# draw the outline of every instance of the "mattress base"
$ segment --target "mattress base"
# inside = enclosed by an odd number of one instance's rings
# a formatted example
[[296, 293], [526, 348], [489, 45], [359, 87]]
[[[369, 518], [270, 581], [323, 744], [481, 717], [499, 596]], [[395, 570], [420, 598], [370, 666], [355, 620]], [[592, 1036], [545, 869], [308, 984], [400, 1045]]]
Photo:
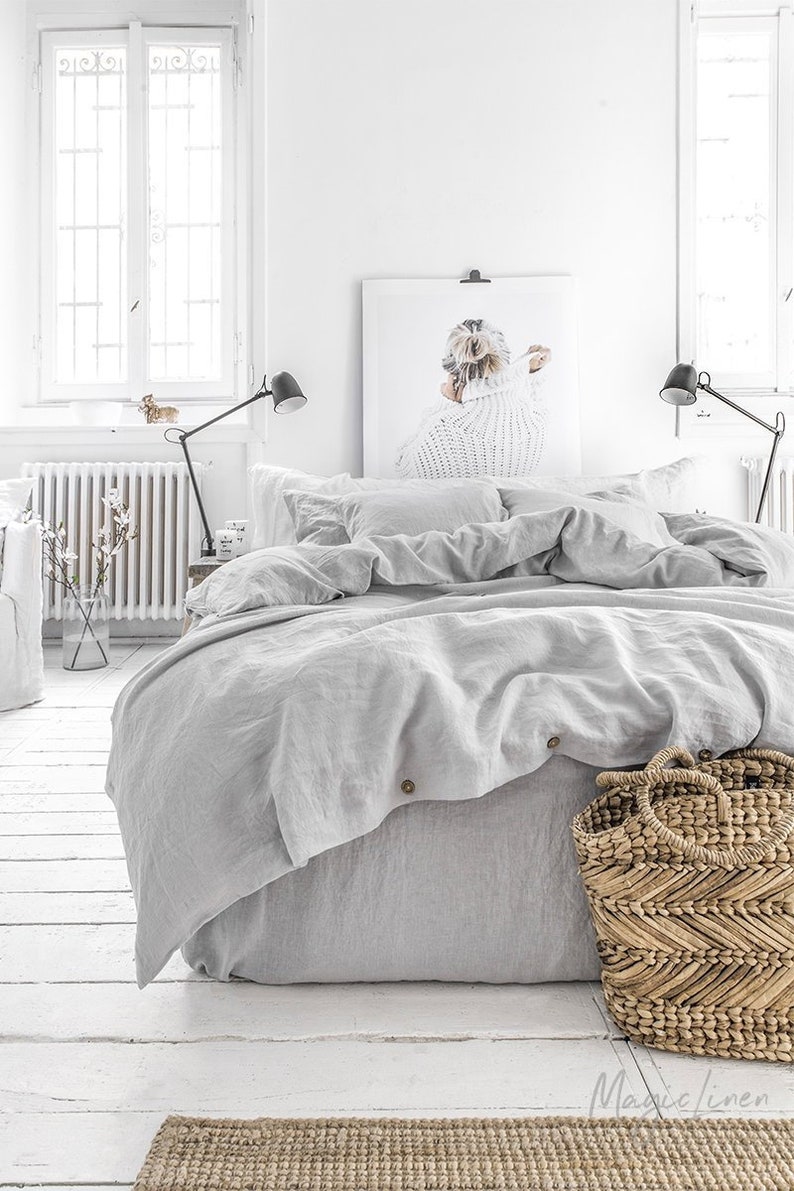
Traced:
[[541, 768], [479, 798], [460, 802], [417, 801], [395, 810], [375, 831], [312, 859], [307, 865], [237, 902], [199, 929], [181, 950], [191, 967], [221, 981], [233, 976], [268, 984], [421, 981], [535, 983], [597, 979], [601, 970], [570, 831], [571, 819], [593, 798], [596, 768], [556, 755]]

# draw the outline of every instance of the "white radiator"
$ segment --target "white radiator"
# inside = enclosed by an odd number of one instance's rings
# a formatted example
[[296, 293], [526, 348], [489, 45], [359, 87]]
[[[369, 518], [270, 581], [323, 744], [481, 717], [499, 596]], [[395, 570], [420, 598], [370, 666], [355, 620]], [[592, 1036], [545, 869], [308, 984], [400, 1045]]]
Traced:
[[[182, 616], [189, 561], [200, 552], [200, 523], [190, 487], [185, 463], [93, 463], [71, 462], [25, 464], [24, 474], [34, 477], [32, 508], [43, 520], [65, 526], [69, 546], [78, 556], [74, 566], [81, 583], [91, 583], [95, 576], [95, 563], [91, 544], [108, 518], [102, 499], [115, 487], [129, 508], [131, 524], [138, 527], [138, 535], [113, 561], [107, 589], [110, 601], [110, 616], [119, 619], [174, 619]], [[58, 619], [62, 616], [63, 587], [45, 579], [44, 617]]]
[[[761, 523], [794, 534], [794, 457], [779, 457], [775, 463]], [[747, 470], [748, 520], [754, 520], [768, 461], [768, 456], [744, 458], [740, 461]]]

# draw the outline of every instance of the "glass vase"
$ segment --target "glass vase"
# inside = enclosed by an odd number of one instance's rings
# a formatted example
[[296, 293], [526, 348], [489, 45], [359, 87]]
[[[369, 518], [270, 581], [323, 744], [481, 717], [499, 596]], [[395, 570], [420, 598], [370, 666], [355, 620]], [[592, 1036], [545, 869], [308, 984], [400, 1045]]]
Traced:
[[90, 587], [80, 587], [64, 598], [62, 629], [62, 663], [64, 669], [77, 671], [101, 668], [108, 665], [109, 653], [109, 601], [103, 590], [98, 591]]

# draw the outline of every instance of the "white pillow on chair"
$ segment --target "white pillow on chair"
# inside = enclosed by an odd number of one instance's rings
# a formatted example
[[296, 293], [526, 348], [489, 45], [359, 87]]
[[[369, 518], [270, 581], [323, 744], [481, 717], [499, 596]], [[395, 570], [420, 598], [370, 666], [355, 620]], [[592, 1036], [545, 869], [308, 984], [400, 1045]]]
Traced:
[[32, 490], [33, 478], [14, 478], [0, 481], [0, 575], [2, 573], [5, 533], [6, 527], [13, 521], [19, 519], [26, 506]]
[[0, 480], [0, 528], [5, 528], [12, 520], [16, 520], [25, 509], [33, 486], [33, 478], [14, 478], [10, 479]]

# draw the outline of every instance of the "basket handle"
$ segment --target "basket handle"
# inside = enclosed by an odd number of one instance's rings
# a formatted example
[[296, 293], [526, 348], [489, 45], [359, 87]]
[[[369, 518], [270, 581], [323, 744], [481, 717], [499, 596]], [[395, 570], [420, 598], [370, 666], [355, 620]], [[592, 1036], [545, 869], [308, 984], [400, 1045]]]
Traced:
[[661, 769], [673, 760], [682, 762], [684, 767], [688, 770], [694, 769], [696, 765], [695, 759], [685, 748], [673, 745], [659, 750], [648, 762], [643, 770], [627, 771], [605, 771], [597, 775], [595, 780], [598, 787], [623, 787], [627, 788], [648, 782], [649, 771]]
[[[661, 822], [655, 812], [650, 801], [651, 785], [636, 785], [635, 794], [639, 818], [665, 843], [689, 860], [702, 862], [719, 868], [731, 868], [754, 863], [785, 841], [794, 832], [794, 799], [790, 798], [788, 811], [782, 816], [780, 821], [764, 840], [737, 848], [725, 847], [708, 847], [687, 839]], [[681, 780], [713, 792], [718, 796], [725, 797], [725, 792], [717, 779], [699, 770], [681, 771]]]
[[671, 745], [658, 751], [648, 762], [644, 768], [648, 770], [662, 768], [672, 761], [680, 761], [684, 768], [691, 769], [696, 767], [696, 760], [689, 751], [680, 746]]

